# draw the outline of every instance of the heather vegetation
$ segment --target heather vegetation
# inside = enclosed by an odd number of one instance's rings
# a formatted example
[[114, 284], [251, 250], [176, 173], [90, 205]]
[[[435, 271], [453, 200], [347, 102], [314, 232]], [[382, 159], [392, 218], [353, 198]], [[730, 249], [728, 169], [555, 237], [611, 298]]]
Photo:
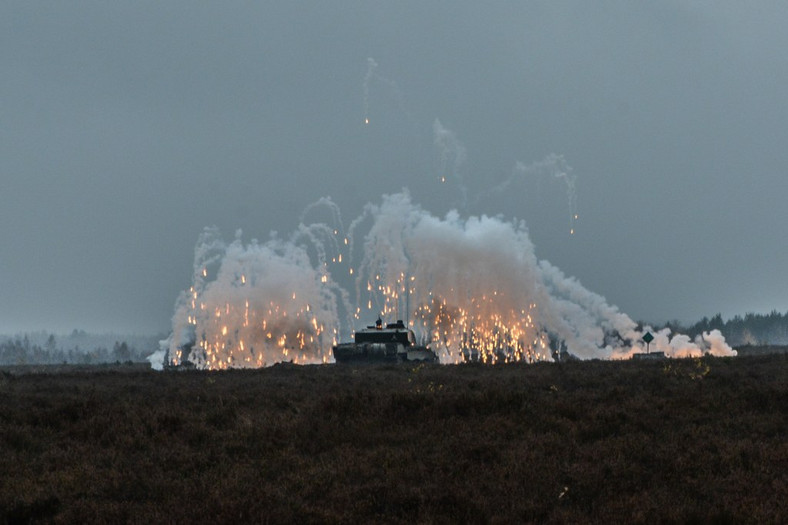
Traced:
[[380, 366], [359, 367], [279, 365], [262, 370], [152, 372], [140, 366], [62, 368], [56, 373], [30, 373], [16, 366], [0, 373], [0, 522], [118, 523], [122, 522], [421, 523], [537, 522], [542, 523], [785, 523], [788, 516], [788, 355], [651, 361], [542, 363], [534, 365]]

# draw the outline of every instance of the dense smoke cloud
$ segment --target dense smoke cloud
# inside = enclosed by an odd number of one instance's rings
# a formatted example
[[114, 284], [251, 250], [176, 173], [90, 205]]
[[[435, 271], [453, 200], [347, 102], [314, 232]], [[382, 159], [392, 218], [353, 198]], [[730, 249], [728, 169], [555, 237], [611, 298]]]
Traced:
[[[187, 359], [200, 368], [258, 367], [284, 360], [306, 363], [326, 362], [329, 358], [331, 345], [335, 343], [339, 323], [336, 294], [343, 294], [323, 267], [314, 264], [305, 247], [294, 242], [273, 238], [263, 244], [253, 241], [249, 244], [242, 243], [239, 231], [235, 240], [227, 246], [219, 237], [216, 229], [206, 229], [196, 246], [193, 285], [179, 297], [173, 319], [173, 333], [166, 343], [169, 363], [176, 365]], [[314, 235], [308, 229], [298, 232], [304, 235]]]
[[[652, 327], [641, 327], [598, 294], [592, 292], [548, 262], [538, 260], [524, 223], [485, 216], [463, 218], [456, 210], [440, 219], [413, 203], [407, 191], [383, 197], [380, 204], [369, 204], [345, 234], [338, 208], [327, 198], [307, 208], [307, 212], [318, 206], [329, 208], [335, 224], [301, 224], [290, 238], [243, 244], [239, 231], [233, 243], [225, 244], [215, 229], [206, 229], [195, 248], [194, 285], [179, 298], [173, 320], [173, 334], [165, 344], [168, 364], [178, 364], [186, 359], [200, 368], [255, 367], [282, 361], [317, 363], [333, 361], [330, 350], [339, 337], [381, 315], [386, 320], [406, 319], [420, 340], [430, 344], [444, 362], [458, 362], [471, 355], [485, 362], [552, 360], [559, 349], [580, 358], [626, 358], [646, 350], [642, 337]], [[735, 354], [716, 329], [693, 340], [665, 329], [654, 333], [649, 349], [674, 357]], [[370, 223], [355, 258], [353, 238], [366, 223]]]

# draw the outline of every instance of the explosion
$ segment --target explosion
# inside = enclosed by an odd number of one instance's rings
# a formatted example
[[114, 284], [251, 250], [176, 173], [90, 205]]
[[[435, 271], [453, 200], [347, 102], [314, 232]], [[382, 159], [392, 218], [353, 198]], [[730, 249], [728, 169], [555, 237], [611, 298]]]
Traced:
[[546, 335], [539, 322], [537, 304], [545, 298], [535, 273], [536, 259], [524, 226], [487, 217], [473, 218], [463, 222], [455, 211], [443, 219], [439, 219], [414, 206], [406, 193], [386, 197], [381, 206], [370, 206], [366, 212], [376, 220], [366, 236], [363, 260], [359, 269], [361, 275], [374, 276], [367, 283], [367, 303], [375, 303], [374, 312], [380, 310], [385, 315], [413, 316], [410, 322], [413, 329], [439, 353], [442, 362], [456, 362], [470, 356], [485, 362], [546, 359]]
[[[327, 197], [308, 207], [296, 232], [288, 239], [273, 237], [265, 243], [242, 243], [240, 231], [233, 242], [225, 245], [216, 229], [206, 229], [196, 244], [193, 285], [179, 297], [173, 319], [173, 333], [164, 344], [163, 364], [178, 365], [187, 362], [204, 369], [270, 366], [277, 362], [332, 363], [331, 348], [341, 337], [350, 337], [356, 325], [380, 316], [386, 319], [406, 319], [420, 341], [431, 346], [444, 364], [472, 360], [487, 363], [552, 360], [565, 352], [580, 358], [626, 358], [645, 351], [641, 338], [650, 327], [641, 329], [625, 314], [546, 261], [538, 261], [524, 223], [486, 216], [463, 218], [454, 210], [441, 220], [414, 204], [407, 192], [384, 196], [380, 205], [369, 204], [345, 233], [337, 206]], [[707, 352], [717, 355], [735, 355], [717, 330], [692, 341], [686, 336], [663, 330], [656, 333], [650, 347], [674, 357], [693, 356]], [[303, 224], [307, 212], [319, 206], [330, 210], [335, 224]], [[353, 241], [358, 229], [370, 222], [360, 247]], [[348, 290], [355, 288], [354, 300]]]
[[315, 267], [305, 249], [293, 243], [274, 238], [263, 244], [255, 242], [245, 246], [240, 239], [240, 232], [232, 244], [224, 245], [215, 229], [205, 229], [197, 245], [193, 285], [179, 297], [173, 319], [173, 332], [168, 345], [170, 365], [177, 366], [187, 361], [198, 368], [217, 369], [266, 366], [285, 360], [297, 363], [324, 363], [329, 360], [331, 345], [336, 343], [339, 323], [337, 313], [336, 287], [324, 267]]

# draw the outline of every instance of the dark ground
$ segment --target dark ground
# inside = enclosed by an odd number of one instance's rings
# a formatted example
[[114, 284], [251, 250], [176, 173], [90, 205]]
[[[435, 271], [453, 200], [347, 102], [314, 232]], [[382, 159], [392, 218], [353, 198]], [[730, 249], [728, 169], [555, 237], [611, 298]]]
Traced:
[[387, 366], [363, 367], [279, 365], [265, 370], [217, 372], [154, 372], [139, 366], [0, 370], [0, 522], [52, 521], [70, 523], [263, 522], [514, 523], [788, 523], [788, 354], [762, 356], [634, 362], [571, 362], [555, 364], [484, 366]]

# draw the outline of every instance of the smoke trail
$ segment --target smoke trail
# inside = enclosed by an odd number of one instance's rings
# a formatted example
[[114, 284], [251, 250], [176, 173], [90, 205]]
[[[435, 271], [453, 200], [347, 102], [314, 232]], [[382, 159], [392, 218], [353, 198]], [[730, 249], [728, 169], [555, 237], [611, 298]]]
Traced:
[[433, 140], [437, 155], [437, 171], [441, 182], [445, 182], [449, 179], [455, 180], [462, 197], [461, 203], [461, 207], [465, 208], [467, 204], [467, 189], [460, 169], [466, 160], [466, 152], [465, 148], [452, 131], [444, 127], [437, 117], [433, 123]]
[[387, 95], [393, 100], [396, 106], [406, 117], [411, 124], [415, 123], [413, 116], [406, 106], [402, 92], [396, 82], [377, 73], [378, 63], [371, 57], [367, 59], [367, 70], [362, 83], [364, 118], [364, 124], [370, 124], [370, 88], [373, 81], [377, 81], [381, 85], [386, 88]]
[[365, 124], [369, 124], [369, 85], [371, 80], [378, 65], [376, 61], [370, 57], [367, 60], [367, 71], [362, 84], [363, 94], [364, 114]]
[[[622, 359], [646, 351], [641, 337], [648, 331], [655, 335], [649, 349], [674, 357], [735, 354], [718, 331], [704, 333], [693, 341], [685, 335], [639, 327], [632, 319], [548, 262], [538, 260], [524, 223], [483, 216], [462, 218], [456, 210], [439, 219], [412, 202], [407, 192], [384, 196], [380, 204], [368, 204], [341, 239], [342, 224], [300, 224], [288, 241], [274, 237], [265, 243], [243, 243], [239, 231], [231, 244], [224, 244], [215, 228], [205, 229], [196, 246], [193, 285], [178, 298], [165, 363], [176, 365], [186, 360], [200, 368], [254, 367], [284, 361], [317, 363], [331, 361], [330, 349], [341, 333], [350, 333], [356, 320], [365, 324], [379, 315], [386, 319], [407, 319], [419, 339], [430, 344], [444, 363], [475, 359], [486, 362], [552, 360], [557, 348], [580, 358]], [[353, 252], [352, 236], [368, 223], [356, 274], [349, 260]], [[324, 199], [308, 207], [302, 217], [317, 206], [327, 206], [336, 221], [341, 219], [332, 201]], [[348, 278], [348, 266], [356, 288], [354, 304], [341, 283]]]
[[482, 195], [501, 194], [510, 190], [511, 185], [518, 180], [538, 180], [544, 177], [562, 181], [566, 188], [569, 216], [569, 231], [571, 236], [576, 232], [575, 224], [578, 218], [577, 205], [576, 177], [571, 166], [567, 162], [563, 156], [551, 153], [542, 160], [526, 165], [518, 160], [511, 172], [510, 176], [484, 194]]

